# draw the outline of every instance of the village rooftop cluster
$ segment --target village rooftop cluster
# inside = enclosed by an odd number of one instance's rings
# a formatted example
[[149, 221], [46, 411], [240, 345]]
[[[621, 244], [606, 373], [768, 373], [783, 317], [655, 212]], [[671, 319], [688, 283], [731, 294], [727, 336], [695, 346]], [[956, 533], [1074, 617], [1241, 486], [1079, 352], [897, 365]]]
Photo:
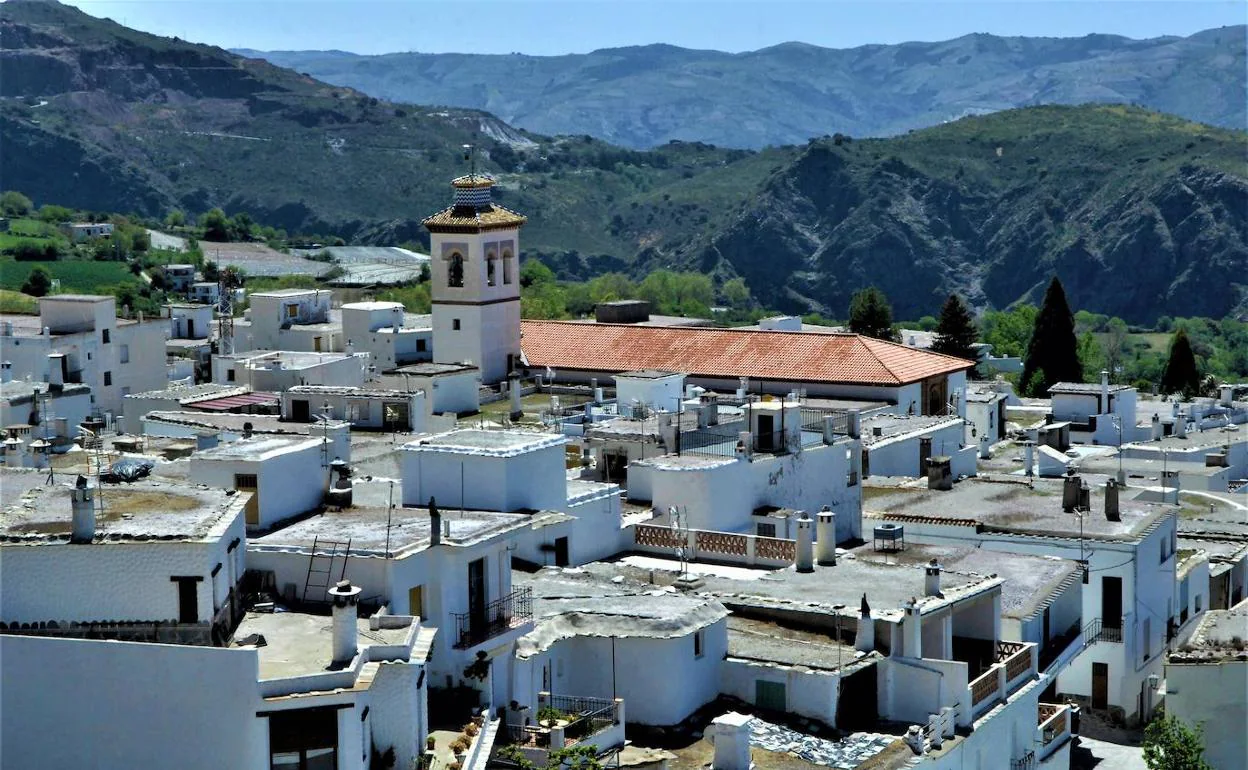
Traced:
[[1227, 769], [1245, 756], [1248, 667], [1248, 387], [1227, 382], [1216, 397], [1180, 401], [1109, 383], [1057, 383], [1046, 399], [1019, 399], [1005, 382], [976, 374], [1013, 365], [982, 348], [979, 362], [934, 353], [914, 334], [904, 344], [804, 328], [798, 319], [772, 319], [743, 330], [651, 317], [642, 303], [605, 303], [591, 322], [520, 320], [520, 214], [493, 203], [489, 176], [455, 178], [453, 203], [424, 221], [431, 238], [432, 314], [412, 315], [395, 302], [343, 302], [327, 289], [252, 292], [236, 317], [235, 296], [181, 275], [188, 297], [155, 317], [119, 318], [112, 297], [61, 295], [40, 298], [38, 316], [0, 316], [2, 456], [0, 475], [0, 663], [5, 766], [478, 770], [559, 764], [572, 750], [642, 768], [744, 770], [787, 752], [824, 768], [1068, 768], [1081, 717], [1139, 726], [1160, 709], [1206, 727], [1208, 760]]

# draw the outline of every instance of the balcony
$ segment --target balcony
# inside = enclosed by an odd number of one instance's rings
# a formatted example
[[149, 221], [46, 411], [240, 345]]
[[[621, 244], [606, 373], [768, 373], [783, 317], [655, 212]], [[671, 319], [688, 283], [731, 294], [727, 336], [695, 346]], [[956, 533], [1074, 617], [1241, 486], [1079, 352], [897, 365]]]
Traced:
[[1085, 646], [1089, 646], [1098, 642], [1123, 643], [1123, 624], [1121, 618], [1108, 621], [1098, 618], [1089, 623], [1084, 629], [1083, 634]]
[[479, 612], [453, 613], [455, 625], [454, 647], [458, 649], [470, 648], [531, 621], [533, 616], [532, 601], [532, 592], [530, 588], [523, 588], [514, 591], [506, 596], [488, 604]]
[[624, 744], [624, 700], [560, 695], [544, 692], [539, 693], [538, 714], [543, 719], [537, 724], [532, 724], [527, 708], [508, 709], [504, 739], [508, 745], [495, 752], [495, 758], [509, 764], [523, 764], [522, 759], [544, 768], [551, 752], [583, 745], [593, 746], [599, 755]]
[[1040, 703], [1038, 707], [1037, 744], [1039, 744], [1038, 759], [1044, 761], [1061, 747], [1071, 736], [1070, 706], [1065, 704], [1050, 704]]
[[996, 662], [983, 673], [969, 683], [973, 718], [977, 718], [998, 703], [1004, 701], [1025, 682], [1035, 676], [1036, 668], [1035, 654], [1036, 644], [998, 641], [995, 645], [994, 658]]

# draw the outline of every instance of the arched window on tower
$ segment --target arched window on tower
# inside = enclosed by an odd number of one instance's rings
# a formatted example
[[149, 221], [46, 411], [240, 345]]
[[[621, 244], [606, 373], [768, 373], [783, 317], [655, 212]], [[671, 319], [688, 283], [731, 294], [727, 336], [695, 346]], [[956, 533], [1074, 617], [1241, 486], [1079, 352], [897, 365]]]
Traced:
[[493, 253], [487, 254], [487, 286], [492, 287], [496, 285], [496, 269], [497, 259]]
[[502, 254], [503, 285], [510, 285], [513, 281], [513, 258], [510, 251], [505, 250]]
[[464, 287], [464, 261], [463, 256], [457, 253], [453, 253], [449, 259], [447, 279], [447, 283], [448, 287]]

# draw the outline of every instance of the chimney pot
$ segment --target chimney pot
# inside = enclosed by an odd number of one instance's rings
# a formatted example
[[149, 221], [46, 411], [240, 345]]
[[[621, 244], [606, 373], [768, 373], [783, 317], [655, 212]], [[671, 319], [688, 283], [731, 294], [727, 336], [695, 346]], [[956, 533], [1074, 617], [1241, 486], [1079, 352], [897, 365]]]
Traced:
[[72, 509], [71, 542], [76, 543], [91, 543], [94, 539], [96, 524], [94, 501], [94, 490], [89, 487], [85, 477], [79, 476], [71, 493]]
[[351, 584], [349, 580], [342, 580], [327, 592], [332, 602], [332, 624], [333, 664], [348, 664], [356, 656], [358, 649], [357, 609], [361, 588]]
[[1115, 522], [1121, 521], [1119, 505], [1119, 492], [1117, 484], [1112, 480], [1107, 480], [1105, 488], [1105, 516], [1108, 521]]
[[430, 533], [430, 545], [435, 546], [441, 544], [442, 532], [442, 521], [440, 512], [437, 507], [435, 498], [431, 497], [429, 501]]
[[938, 597], [941, 596], [940, 576], [942, 568], [934, 557], [925, 568], [925, 595]]
[[796, 561], [795, 565], [797, 572], [813, 572], [813, 542], [812, 521], [803, 511], [797, 520]]
[[836, 514], [831, 511], [830, 507], [825, 505], [818, 515], [816, 536], [817, 564], [825, 566], [836, 566]]

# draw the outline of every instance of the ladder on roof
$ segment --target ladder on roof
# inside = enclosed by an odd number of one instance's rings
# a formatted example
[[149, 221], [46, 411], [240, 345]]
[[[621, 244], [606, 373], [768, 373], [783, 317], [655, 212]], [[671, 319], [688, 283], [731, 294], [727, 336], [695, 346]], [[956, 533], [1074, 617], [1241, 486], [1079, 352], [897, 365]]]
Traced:
[[302, 602], [324, 602], [328, 591], [334, 581], [333, 575], [336, 567], [338, 567], [338, 580], [344, 580], [351, 541], [320, 540], [318, 535], [314, 540], [302, 597]]

